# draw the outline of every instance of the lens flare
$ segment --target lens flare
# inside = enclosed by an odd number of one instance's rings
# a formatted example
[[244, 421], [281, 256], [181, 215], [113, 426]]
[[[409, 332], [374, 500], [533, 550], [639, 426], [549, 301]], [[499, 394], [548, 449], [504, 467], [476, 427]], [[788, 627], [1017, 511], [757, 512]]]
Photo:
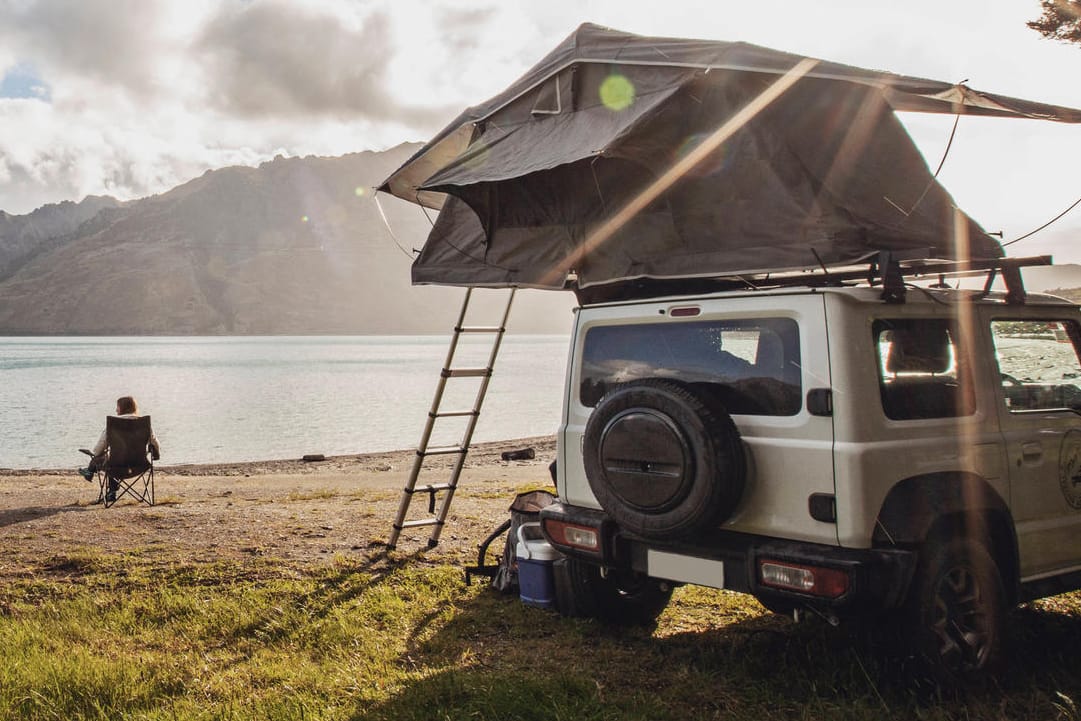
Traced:
[[[699, 178], [714, 175], [724, 170], [728, 159], [727, 146], [723, 145], [714, 150], [687, 172], [686, 176]], [[709, 137], [709, 133], [697, 133], [686, 138], [675, 151], [674, 162], [679, 162], [689, 155]]]
[[300, 219], [302, 223], [308, 223], [309, 221], [309, 216], [305, 215], [302, 215]]
[[611, 74], [601, 84], [599, 90], [600, 99], [604, 106], [613, 111], [621, 111], [631, 106], [635, 99], [635, 88], [632, 82], [624, 76], [619, 74]]
[[367, 188], [362, 186], [358, 186], [354, 189], [354, 193], [356, 197], [362, 197], [366, 196], [368, 192]]

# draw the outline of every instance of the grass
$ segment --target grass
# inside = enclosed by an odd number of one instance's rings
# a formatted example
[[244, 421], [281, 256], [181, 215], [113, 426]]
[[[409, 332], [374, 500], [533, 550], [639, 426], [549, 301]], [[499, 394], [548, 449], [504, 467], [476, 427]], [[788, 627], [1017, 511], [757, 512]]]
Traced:
[[525, 606], [478, 583], [466, 588], [459, 567], [418, 558], [338, 559], [321, 569], [300, 568], [267, 559], [213, 564], [170, 562], [135, 552], [114, 556], [79, 553], [47, 559], [10, 577], [0, 591], [0, 719], [192, 719], [361, 719], [572, 719], [576, 721], [692, 719], [1079, 719], [1076, 703], [1081, 697], [1081, 593], [1026, 606], [1010, 617], [1008, 666], [984, 685], [957, 696], [940, 696], [912, 681], [841, 630], [819, 623], [796, 624], [766, 613], [749, 597], [705, 589], [681, 588], [656, 628], [615, 629]]

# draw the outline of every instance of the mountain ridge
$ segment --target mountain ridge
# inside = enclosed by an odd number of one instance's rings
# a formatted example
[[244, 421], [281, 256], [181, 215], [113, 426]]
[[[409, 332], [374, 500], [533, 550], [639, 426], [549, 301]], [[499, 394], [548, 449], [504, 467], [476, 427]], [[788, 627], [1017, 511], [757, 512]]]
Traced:
[[5, 277], [31, 254], [41, 252], [48, 243], [75, 232], [81, 225], [96, 217], [103, 208], [120, 206], [121, 202], [109, 196], [88, 196], [79, 202], [67, 201], [44, 205], [25, 215], [12, 215], [0, 210], [0, 278]]
[[[126, 202], [102, 198], [56, 204], [23, 216], [0, 215], [0, 335], [296, 335], [444, 333], [453, 325], [463, 289], [410, 285], [408, 248], [421, 246], [429, 228], [428, 219], [415, 207], [386, 195], [376, 202], [372, 188], [411, 155], [419, 145], [406, 143], [386, 151], [367, 151], [334, 157], [275, 158], [256, 167], [233, 166], [209, 171], [160, 194]], [[516, 303], [512, 331], [566, 333], [570, 325], [571, 294], [534, 292]], [[384, 213], [394, 233], [383, 224]]]

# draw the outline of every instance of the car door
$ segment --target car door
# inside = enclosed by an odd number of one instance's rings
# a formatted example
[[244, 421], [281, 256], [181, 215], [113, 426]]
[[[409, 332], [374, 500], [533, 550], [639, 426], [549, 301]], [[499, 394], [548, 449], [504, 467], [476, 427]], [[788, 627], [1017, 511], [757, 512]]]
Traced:
[[1000, 384], [998, 389], [1000, 424], [1006, 447], [1010, 480], [1010, 504], [1017, 534], [1022, 582], [1081, 568], [1081, 376], [1081, 330], [1076, 315], [1062, 310], [1032, 307], [990, 311], [988, 321], [995, 349], [994, 358]]

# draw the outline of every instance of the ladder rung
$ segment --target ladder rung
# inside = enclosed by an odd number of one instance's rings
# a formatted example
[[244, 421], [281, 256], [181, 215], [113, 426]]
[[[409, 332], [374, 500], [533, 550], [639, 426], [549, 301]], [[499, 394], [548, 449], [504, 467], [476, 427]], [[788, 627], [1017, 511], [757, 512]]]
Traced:
[[439, 484], [429, 484], [424, 486], [412, 488], [403, 488], [404, 492], [412, 494], [413, 493], [428, 493], [449, 490], [457, 487], [449, 483], [441, 483]]
[[505, 332], [505, 328], [500, 326], [471, 326], [467, 327], [458, 327], [454, 330], [459, 333], [501, 333]]
[[422, 456], [444, 455], [465, 453], [468, 449], [460, 446], [448, 446], [444, 447], [432, 447], [425, 450], [417, 450], [417, 455]]
[[407, 528], [419, 527], [437, 525], [443, 525], [437, 518], [424, 518], [426, 519], [421, 519], [406, 521], [399, 525], [394, 526], [400, 530]]
[[468, 410], [464, 411], [458, 411], [444, 412], [430, 413], [429, 416], [433, 418], [439, 418], [462, 417], [475, 416], [479, 415], [479, 412], [475, 410]]
[[492, 368], [464, 368], [460, 369], [442, 369], [442, 376], [445, 378], [476, 377], [486, 377], [492, 374]]

